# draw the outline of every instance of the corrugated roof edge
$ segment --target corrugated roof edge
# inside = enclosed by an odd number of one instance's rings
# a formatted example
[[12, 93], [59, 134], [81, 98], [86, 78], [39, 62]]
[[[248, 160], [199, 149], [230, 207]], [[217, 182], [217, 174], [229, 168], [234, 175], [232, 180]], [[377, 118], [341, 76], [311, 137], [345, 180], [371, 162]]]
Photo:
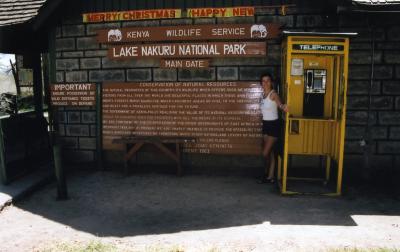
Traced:
[[27, 19], [20, 22], [12, 22], [8, 24], [0, 25], [0, 29], [3, 27], [7, 27], [15, 25], [26, 25], [31, 26], [34, 32], [35, 31], [39, 30], [40, 28], [50, 16], [52, 12], [54, 12], [57, 8], [63, 1], [64, 0], [46, 0], [40, 8], [38, 9], [37, 14]]
[[348, 32], [344, 33], [336, 32], [307, 32], [289, 31], [284, 31], [281, 33], [285, 36], [293, 35], [308, 36], [331, 36], [329, 37], [336, 36], [349, 37], [353, 37], [358, 35], [358, 33], [354, 32]]
[[377, 0], [352, 0], [352, 3], [357, 5], [374, 6], [385, 6], [400, 5], [400, 1], [398, 0], [383, 0], [385, 1]]
[[[38, 15], [39, 11], [43, 6], [46, 2], [46, 0], [40, 0], [36, 1], [33, 2], [35, 2], [32, 7], [32, 4], [28, 4], [26, 3], [22, 4], [15, 1], [11, 2], [2, 2], [1, 5], [7, 7], [2, 10], [5, 11], [6, 15], [2, 16], [4, 17], [0, 23], [0, 27], [10, 26], [19, 24], [23, 24], [28, 22], [33, 19]], [[9, 20], [7, 20], [8, 15], [9, 16]]]

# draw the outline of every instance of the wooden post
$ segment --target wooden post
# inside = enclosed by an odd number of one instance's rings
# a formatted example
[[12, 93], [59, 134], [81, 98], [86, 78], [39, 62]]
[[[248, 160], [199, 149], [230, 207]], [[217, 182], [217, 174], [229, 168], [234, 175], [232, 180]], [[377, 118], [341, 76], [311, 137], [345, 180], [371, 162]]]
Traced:
[[57, 180], [57, 199], [60, 200], [64, 200], [68, 199], [67, 187], [66, 182], [65, 173], [62, 164], [62, 159], [61, 146], [57, 143], [53, 145], [54, 161], [55, 169], [55, 173]]
[[37, 117], [42, 117], [43, 115], [43, 87], [42, 83], [41, 62], [41, 54], [38, 52], [33, 54], [33, 86], [34, 100], [35, 112]]
[[5, 154], [4, 143], [3, 139], [4, 141], [2, 126], [2, 122], [0, 119], [0, 179], [3, 184], [7, 184], [8, 182], [7, 174], [6, 170], [6, 166], [4, 152]]
[[96, 144], [96, 154], [97, 168], [98, 170], [102, 170], [104, 169], [103, 165], [102, 150], [103, 147], [102, 142], [102, 87], [101, 83], [97, 83], [96, 88], [96, 119], [97, 123], [96, 128], [96, 139], [97, 137]]

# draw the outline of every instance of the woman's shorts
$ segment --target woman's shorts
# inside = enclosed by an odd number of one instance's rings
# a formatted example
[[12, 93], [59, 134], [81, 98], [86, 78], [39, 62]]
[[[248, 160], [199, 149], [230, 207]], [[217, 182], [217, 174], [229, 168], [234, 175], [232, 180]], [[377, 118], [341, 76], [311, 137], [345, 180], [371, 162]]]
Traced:
[[279, 137], [281, 132], [280, 127], [280, 122], [278, 118], [277, 120], [275, 120], [267, 121], [263, 120], [263, 126], [262, 131], [263, 135], [266, 135], [274, 137]]

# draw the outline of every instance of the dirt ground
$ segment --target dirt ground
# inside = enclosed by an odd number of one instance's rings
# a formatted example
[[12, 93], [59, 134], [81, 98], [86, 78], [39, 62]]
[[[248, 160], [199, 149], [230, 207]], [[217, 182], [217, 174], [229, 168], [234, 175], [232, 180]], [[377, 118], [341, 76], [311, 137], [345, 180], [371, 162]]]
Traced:
[[70, 243], [96, 241], [114, 245], [122, 251], [130, 250], [135, 251], [162, 251], [166, 248], [179, 248], [185, 251], [324, 251], [334, 248], [373, 248], [377, 247], [400, 248], [400, 201], [389, 197], [363, 195], [357, 191], [338, 198], [307, 196], [285, 197], [279, 195], [277, 189], [272, 185], [258, 185], [252, 177], [189, 175], [178, 177], [172, 175], [148, 173], [126, 177], [116, 172], [96, 172], [94, 173], [78, 173], [68, 177], [68, 187], [70, 199], [66, 201], [55, 201], [56, 190], [54, 183], [46, 186], [29, 197], [13, 206], [8, 207], [0, 213], [0, 251], [37, 251], [60, 242]]

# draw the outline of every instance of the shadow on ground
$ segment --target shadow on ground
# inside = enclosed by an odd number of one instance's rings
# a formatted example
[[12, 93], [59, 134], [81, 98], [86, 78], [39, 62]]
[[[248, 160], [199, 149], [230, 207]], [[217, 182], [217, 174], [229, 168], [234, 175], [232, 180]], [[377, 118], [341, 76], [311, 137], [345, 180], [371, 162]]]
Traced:
[[126, 177], [116, 172], [97, 172], [93, 173], [76, 173], [68, 177], [68, 187], [70, 199], [66, 201], [55, 201], [56, 187], [54, 183], [47, 186], [16, 205], [20, 208], [43, 217], [69, 226], [75, 229], [101, 236], [115, 236], [120, 237], [151, 234], [161, 234], [185, 231], [202, 230], [268, 223], [272, 225], [320, 225], [353, 226], [358, 225], [352, 220], [352, 215], [400, 215], [400, 202], [394, 199], [377, 197], [372, 197], [358, 193], [336, 198], [313, 196], [306, 196], [286, 197], [280, 196], [275, 186], [255, 183], [255, 179], [249, 177], [189, 175], [183, 177], [161, 174], [139, 174]]

